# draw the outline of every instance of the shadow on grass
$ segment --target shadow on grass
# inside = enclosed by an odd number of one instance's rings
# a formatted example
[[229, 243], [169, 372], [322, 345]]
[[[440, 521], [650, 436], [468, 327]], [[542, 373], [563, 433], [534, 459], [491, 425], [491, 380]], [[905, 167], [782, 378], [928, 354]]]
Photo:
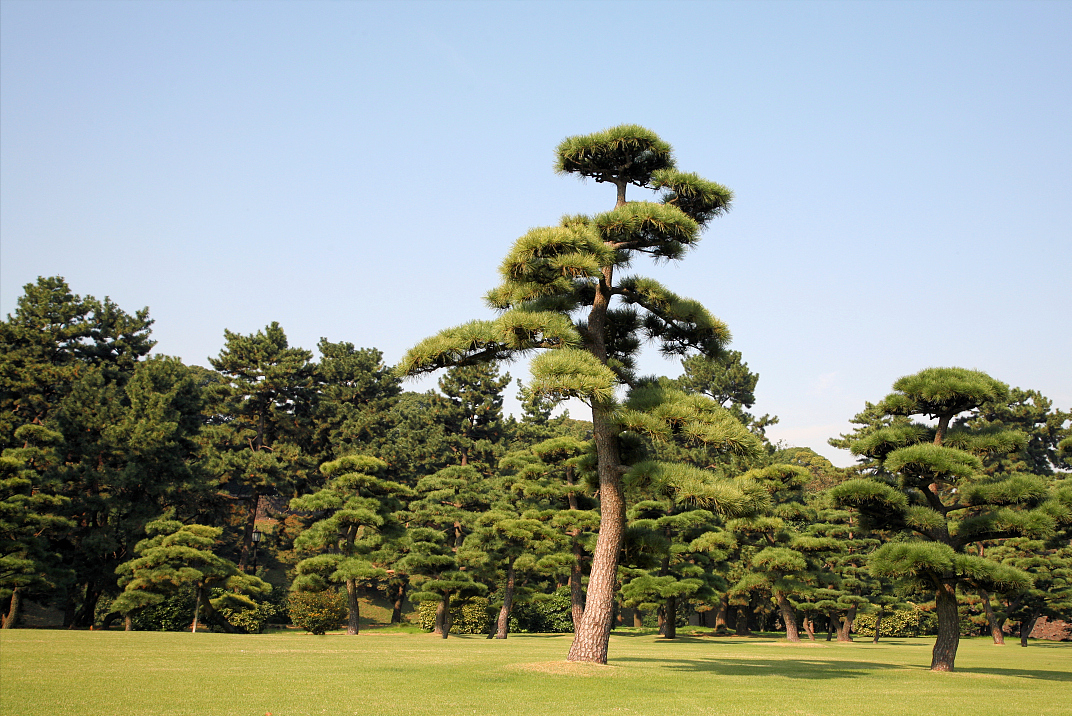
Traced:
[[953, 673], [980, 674], [1048, 681], [1072, 682], [1072, 673], [1061, 671], [1015, 669], [995, 667], [958, 668]]
[[[699, 660], [658, 660], [670, 670], [715, 674], [723, 676], [743, 676], [776, 675], [792, 679], [824, 680], [828, 679], [869, 677], [876, 671], [891, 670], [903, 670], [903, 666], [871, 662], [836, 660], [831, 661], [802, 659], [782, 660], [716, 658]], [[650, 662], [650, 659], [627, 657], [614, 659], [613, 662]]]

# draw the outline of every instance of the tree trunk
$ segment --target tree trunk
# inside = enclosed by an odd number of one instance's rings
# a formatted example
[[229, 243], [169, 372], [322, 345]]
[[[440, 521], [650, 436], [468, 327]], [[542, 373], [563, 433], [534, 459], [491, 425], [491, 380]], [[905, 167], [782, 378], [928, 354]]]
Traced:
[[724, 594], [720, 597], [715, 619], [714, 629], [718, 632], [728, 631], [728, 624], [729, 608], [728, 595]]
[[875, 631], [873, 638], [872, 643], [875, 644], [879, 643], [881, 626], [885, 611], [884, 609], [880, 608], [876, 618], [876, 622], [874, 627]]
[[633, 627], [639, 628], [643, 627], [643, 614], [639, 608], [634, 608], [633, 613]]
[[392, 609], [391, 624], [401, 624], [403, 606], [405, 597], [406, 587], [405, 582], [401, 582], [397, 587], [393, 600]]
[[583, 548], [575, 536], [573, 544], [573, 552], [574, 558], [571, 568], [569, 580], [571, 599], [571, 613], [574, 631], [578, 630], [584, 614], [583, 567]]
[[192, 624], [192, 633], [196, 633], [198, 625], [200, 607], [203, 595], [203, 584], [199, 582], [196, 589], [195, 605]]
[[749, 626], [749, 621], [747, 607], [744, 605], [739, 605], [736, 610], [735, 629], [736, 636], [751, 636], [752, 633]]
[[814, 624], [813, 620], [809, 617], [805, 617], [802, 621], [805, 632], [808, 637], [810, 641], [815, 641], [815, 631]]
[[440, 634], [443, 639], [448, 639], [451, 623], [450, 605], [451, 601], [451, 592], [447, 591], [444, 595], [443, 600], [437, 605], [435, 629], [433, 633]]
[[513, 561], [511, 561], [507, 569], [507, 574], [504, 592], [503, 604], [498, 615], [497, 625], [495, 639], [504, 639], [508, 638], [509, 626], [509, 616], [512, 608], [515, 589], [515, 574]]
[[241, 572], [246, 573], [250, 558], [252, 543], [252, 534], [255, 529], [255, 524], [260, 502], [260, 494], [255, 492], [250, 499], [249, 513], [246, 519], [246, 523], [243, 532], [242, 545], [238, 567]]
[[797, 626], [795, 610], [783, 592], [779, 591], [774, 591], [782, 620], [785, 627], [787, 640], [791, 642], [799, 642], [800, 638]]
[[[584, 613], [568, 655], [568, 661], [606, 664], [610, 634], [612, 628], [613, 604], [616, 588], [617, 570], [626, 517], [624, 493], [620, 475], [617, 439], [618, 429], [608, 409], [593, 407], [594, 440], [597, 448], [600, 485], [600, 525], [593, 557]], [[591, 325], [591, 332], [603, 331], [603, 327]]]
[[18, 622], [21, 611], [22, 593], [21, 587], [17, 586], [13, 589], [11, 596], [9, 606], [7, 613], [3, 618], [1, 628], [6, 629], [14, 628]]
[[829, 614], [826, 614], [826, 641], [828, 642], [832, 640], [832, 637], [835, 630], [835, 621], [833, 615]]
[[348, 609], [347, 635], [358, 635], [360, 630], [360, 606], [357, 581], [352, 579], [347, 579], [345, 584], [347, 593]]
[[1020, 629], [1020, 645], [1027, 648], [1030, 635], [1034, 627], [1040, 616], [1038, 613], [1033, 613], [1030, 618], [1026, 623], [1021, 622]]
[[118, 612], [111, 612], [106, 615], [102, 621], [101, 629], [106, 630], [111, 628], [112, 624], [117, 620], [124, 617], [124, 615]]
[[837, 642], [852, 642], [851, 629], [856, 613], [856, 607], [851, 607], [847, 612], [844, 618], [836, 623], [837, 631]]
[[129, 613], [124, 615], [124, 631], [133, 631], [132, 617]]
[[96, 582], [91, 580], [87, 582], [82, 605], [77, 611], [69, 628], [87, 627], [92, 626], [97, 603], [101, 595], [101, 590], [96, 586]]
[[664, 611], [665, 613], [665, 626], [663, 636], [667, 639], [676, 639], [677, 603], [676, 596], [672, 596], [666, 599]]
[[959, 641], [959, 619], [956, 594], [956, 585], [954, 581], [950, 580], [941, 583], [936, 593], [936, 611], [938, 619], [938, 635], [932, 653], [931, 671], [950, 672], [954, 670], [954, 664]]
[[986, 589], [980, 589], [979, 594], [981, 598], [988, 625], [994, 645], [1005, 645], [1004, 633], [993, 610], [990, 600], [990, 596]]

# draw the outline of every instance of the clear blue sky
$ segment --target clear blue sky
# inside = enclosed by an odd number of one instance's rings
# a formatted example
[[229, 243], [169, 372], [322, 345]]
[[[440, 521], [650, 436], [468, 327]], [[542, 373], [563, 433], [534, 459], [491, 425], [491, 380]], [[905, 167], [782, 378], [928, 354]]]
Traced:
[[[150, 306], [159, 351], [199, 365], [220, 351], [224, 328], [248, 334], [278, 319], [293, 344], [313, 349], [321, 336], [380, 349], [394, 363], [408, 347], [439, 329], [490, 314], [480, 296], [497, 282], [496, 265], [517, 235], [569, 213], [595, 213], [613, 206], [613, 190], [552, 173], [552, 150], [562, 138], [623, 123], [645, 124], [675, 146], [679, 166], [725, 184], [737, 193], [734, 207], [683, 262], [647, 270], [684, 295], [699, 299], [732, 327], [735, 347], [760, 377], [756, 410], [781, 416], [771, 437], [818, 450], [843, 465], [852, 458], [825, 445], [865, 403], [883, 398], [895, 378], [933, 365], [978, 368], [1012, 385], [1040, 390], [1062, 408], [1072, 407], [1072, 281], [1072, 3], [1064, 2], [659, 2], [331, 2], [4, 2], [0, 14], [0, 314], [12, 312], [23, 285], [41, 275], [64, 275], [76, 293], [110, 297], [128, 311]], [[653, 356], [644, 371], [677, 375], [680, 367]]]

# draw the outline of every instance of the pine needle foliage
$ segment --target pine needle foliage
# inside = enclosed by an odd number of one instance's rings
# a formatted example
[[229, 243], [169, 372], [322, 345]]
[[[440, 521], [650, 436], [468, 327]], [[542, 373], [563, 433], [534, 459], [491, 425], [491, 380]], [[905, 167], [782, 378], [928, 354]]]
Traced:
[[[486, 294], [486, 302], [501, 313], [497, 320], [473, 322], [445, 330], [410, 349], [398, 367], [403, 374], [415, 375], [454, 365], [507, 360], [533, 352], [531, 393], [552, 399], [579, 398], [592, 407], [602, 521], [589, 584], [587, 605], [569, 659], [606, 663], [618, 558], [627, 516], [622, 478], [631, 462], [646, 456], [631, 447], [637, 435], [662, 431], [632, 408], [620, 411], [619, 396], [642, 385], [633, 370], [643, 342], [652, 341], [665, 355], [718, 357], [730, 339], [728, 328], [697, 302], [678, 296], [654, 281], [641, 277], [615, 278], [637, 256], [676, 261], [697, 244], [706, 224], [729, 209], [733, 193], [720, 185], [677, 170], [670, 145], [646, 128], [624, 124], [597, 133], [566, 138], [556, 149], [556, 171], [616, 186], [614, 208], [594, 216], [564, 216], [557, 226], [531, 229], [517, 240], [500, 267], [501, 284]], [[756, 447], [721, 416], [685, 422], [676, 432], [687, 439], [744, 453]], [[709, 492], [704, 499], [731, 512], [744, 497], [729, 486], [718, 495]], [[656, 191], [652, 200], [630, 201], [625, 197], [628, 185]], [[626, 418], [636, 420], [637, 433], [622, 429]]]
[[[915, 588], [935, 591], [939, 629], [932, 657], [932, 670], [952, 671], [959, 638], [956, 591], [959, 585], [989, 591], [1029, 588], [1029, 575], [968, 550], [977, 543], [1052, 536], [1058, 523], [1072, 514], [1040, 478], [1015, 474], [986, 474], [983, 459], [1022, 450], [1028, 442], [1024, 433], [984, 424], [978, 432], [970, 430], [971, 413], [983, 404], [1008, 399], [1009, 387], [982, 372], [959, 368], [930, 368], [895, 381], [893, 393], [855, 418], [863, 426], [851, 448], [862, 459], [866, 477], [849, 480], [829, 490], [835, 505], [859, 511], [863, 526], [902, 534], [898, 541], [882, 545], [868, 560], [874, 576], [904, 580]], [[938, 420], [935, 426], [906, 422], [918, 414]], [[956, 428], [949, 427], [955, 417], [962, 416]]]

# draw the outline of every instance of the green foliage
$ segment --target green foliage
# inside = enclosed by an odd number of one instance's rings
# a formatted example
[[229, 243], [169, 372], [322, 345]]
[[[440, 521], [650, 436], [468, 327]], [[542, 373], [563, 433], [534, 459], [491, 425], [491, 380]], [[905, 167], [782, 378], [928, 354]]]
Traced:
[[[478, 596], [471, 597], [452, 601], [450, 613], [451, 619], [451, 633], [458, 634], [487, 634], [493, 622], [489, 606], [489, 601], [486, 597]], [[417, 624], [426, 631], [432, 631], [435, 627], [436, 612], [440, 602], [436, 601], [423, 601], [418, 605], [416, 619]]]
[[[883, 616], [879, 629], [879, 637], [899, 637], [904, 638], [931, 635], [937, 633], [937, 616], [931, 611], [927, 611], [917, 608], [905, 610], [899, 610]], [[853, 624], [853, 631], [861, 636], [868, 637], [874, 637], [874, 630], [878, 615], [873, 613], [858, 614]]]
[[346, 620], [348, 612], [346, 596], [333, 589], [316, 592], [304, 591], [291, 593], [287, 599], [287, 610], [292, 623], [310, 633], [317, 635], [322, 635], [339, 627], [342, 622]]
[[[196, 592], [191, 586], [187, 586], [157, 603], [135, 611], [131, 615], [131, 627], [137, 631], [166, 631], [177, 632], [190, 630], [193, 617], [196, 596]], [[106, 611], [113, 611], [110, 604]]]
[[548, 595], [538, 595], [530, 602], [515, 603], [510, 618], [510, 633], [570, 633], [574, 630], [571, 611], [571, 595], [568, 587], [561, 587]]

